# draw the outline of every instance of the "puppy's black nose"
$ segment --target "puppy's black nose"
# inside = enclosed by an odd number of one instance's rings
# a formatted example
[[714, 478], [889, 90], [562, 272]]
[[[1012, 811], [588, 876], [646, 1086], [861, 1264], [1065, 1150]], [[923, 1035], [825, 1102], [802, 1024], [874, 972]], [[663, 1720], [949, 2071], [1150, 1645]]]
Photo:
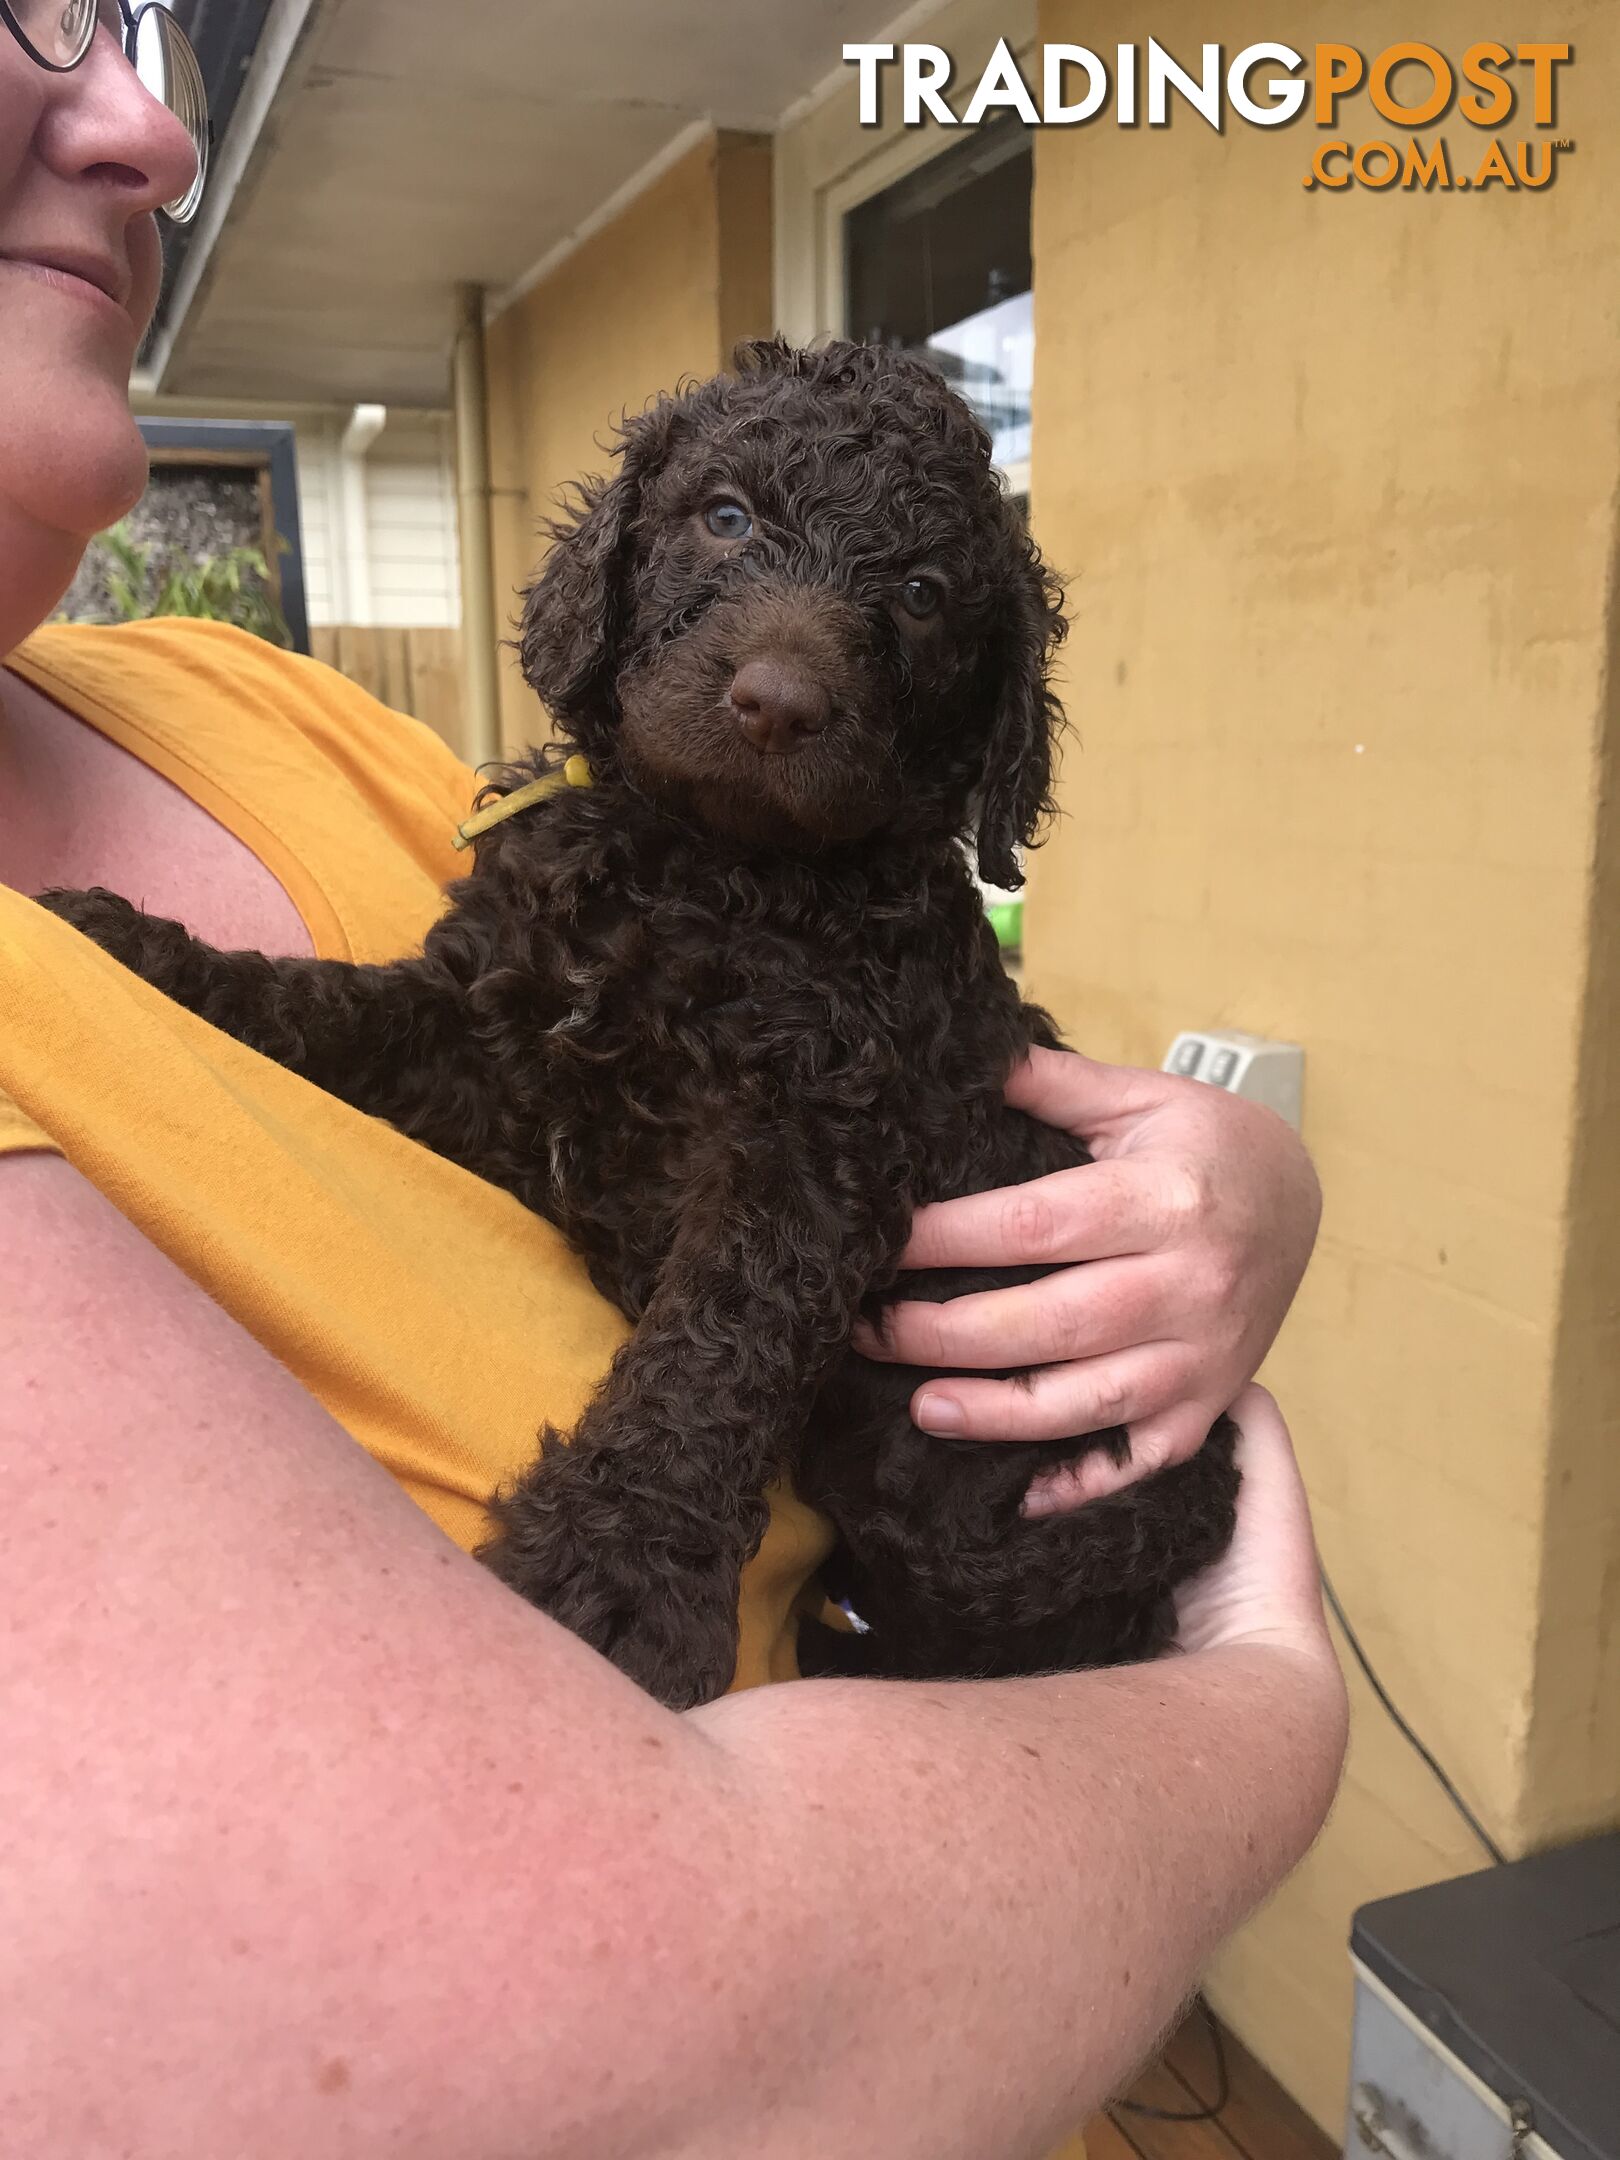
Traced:
[[831, 717], [831, 701], [825, 689], [803, 668], [771, 657], [748, 660], [736, 673], [728, 694], [741, 731], [755, 748], [767, 754], [784, 754], [798, 749], [807, 738], [825, 729]]

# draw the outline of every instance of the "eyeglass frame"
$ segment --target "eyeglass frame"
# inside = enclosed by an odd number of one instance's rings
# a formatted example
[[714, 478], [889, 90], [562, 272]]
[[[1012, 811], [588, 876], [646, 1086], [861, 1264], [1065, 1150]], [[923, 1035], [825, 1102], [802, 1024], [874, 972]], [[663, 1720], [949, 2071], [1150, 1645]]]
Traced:
[[[207, 141], [196, 146], [203, 178], [212, 144], [212, 130], [205, 81], [192, 43], [163, 0], [145, 0], [133, 7], [129, 0], [117, 0], [124, 28], [123, 57], [133, 68], [136, 64], [136, 41], [141, 21], [148, 13], [160, 13], [168, 18], [172, 34], [179, 39], [192, 60], [201, 92], [203, 117], [208, 126]], [[66, 75], [82, 67], [94, 46], [96, 30], [100, 25], [98, 9], [93, 16], [91, 31], [78, 55], [67, 62], [54, 62], [42, 56], [18, 21], [9, 0], [0, 0], [0, 18], [26, 56], [43, 70], [54, 75]], [[200, 207], [203, 189], [198, 187], [189, 213], [179, 217], [165, 205], [159, 207], [171, 223], [181, 226], [191, 223]]]

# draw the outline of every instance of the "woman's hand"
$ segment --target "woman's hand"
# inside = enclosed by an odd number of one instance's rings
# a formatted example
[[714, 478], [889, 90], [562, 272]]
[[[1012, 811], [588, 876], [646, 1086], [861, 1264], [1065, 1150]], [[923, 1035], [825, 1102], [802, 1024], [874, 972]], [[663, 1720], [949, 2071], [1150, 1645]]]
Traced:
[[1188, 1651], [1244, 1645], [1292, 1650], [1322, 1659], [1342, 1684], [1324, 1613], [1318, 1560], [1306, 1496], [1287, 1426], [1273, 1397], [1263, 1387], [1248, 1385], [1229, 1413], [1240, 1431], [1236, 1459], [1242, 1475], [1234, 1536], [1226, 1553], [1211, 1567], [1186, 1581], [1175, 1593], [1179, 1647]]
[[1008, 1081], [1008, 1103], [1084, 1139], [1097, 1161], [1020, 1185], [920, 1209], [901, 1264], [914, 1268], [1073, 1262], [1038, 1281], [940, 1303], [900, 1303], [887, 1315], [883, 1338], [864, 1326], [855, 1339], [865, 1354], [901, 1363], [978, 1368], [1038, 1367], [1029, 1380], [930, 1380], [912, 1400], [912, 1416], [923, 1431], [995, 1440], [1044, 1440], [1122, 1425], [1130, 1431], [1130, 1458], [1117, 1468], [1100, 1453], [1035, 1481], [1026, 1512], [1059, 1513], [1190, 1456], [1257, 1370], [1287, 1311], [1311, 1251], [1321, 1208], [1317, 1179], [1299, 1138], [1274, 1113], [1210, 1085], [1156, 1072], [1105, 1066], [1072, 1052], [1035, 1049]]

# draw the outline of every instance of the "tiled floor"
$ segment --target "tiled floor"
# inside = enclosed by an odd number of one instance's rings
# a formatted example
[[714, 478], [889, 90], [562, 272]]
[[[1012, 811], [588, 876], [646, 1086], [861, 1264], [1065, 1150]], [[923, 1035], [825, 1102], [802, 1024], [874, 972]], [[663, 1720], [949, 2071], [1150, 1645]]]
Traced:
[[[1087, 2160], [1335, 2160], [1339, 2151], [1230, 2033], [1222, 2032], [1230, 2089], [1226, 2103], [1214, 2120], [1170, 2121], [1118, 2104], [1086, 2133]], [[1195, 2112], [1218, 2096], [1218, 2080], [1214, 2044], [1207, 2018], [1196, 2010], [1168, 2045], [1161, 2060], [1139, 2079], [1127, 2099], [1143, 2106], [1180, 2114]]]

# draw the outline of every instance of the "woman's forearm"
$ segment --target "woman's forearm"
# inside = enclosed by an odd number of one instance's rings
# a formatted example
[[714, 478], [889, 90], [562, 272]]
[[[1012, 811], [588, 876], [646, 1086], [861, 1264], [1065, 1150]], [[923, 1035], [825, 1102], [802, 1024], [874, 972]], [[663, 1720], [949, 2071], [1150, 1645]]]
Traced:
[[[1330, 1801], [1344, 1742], [1343, 1687], [1327, 1649], [1241, 1644], [1130, 1670], [974, 1686], [881, 1688], [826, 1684], [731, 1700], [698, 1715], [736, 1764], [754, 1802], [772, 1906], [757, 1985], [780, 1992], [787, 2026], [770, 2057], [760, 2101], [761, 2152], [803, 2153], [813, 2124], [830, 2147], [970, 2159], [1040, 2151], [1094, 2110], [1154, 2042], [1218, 1941], [1282, 1879], [1316, 1834]], [[738, 1988], [747, 1988], [747, 1944], [738, 1946]]]
[[807, 1985], [818, 1985], [816, 1919], [828, 1906], [862, 1915], [860, 1983], [836, 1996], [847, 2022], [827, 2061], [804, 2059], [823, 2118], [840, 2121], [840, 2090], [882, 2115], [887, 2152], [1013, 2154], [1093, 2109], [1150, 2044], [1218, 1939], [1282, 1878], [1314, 1836], [1331, 1800], [1346, 1742], [1347, 1702], [1323, 1614], [1308, 1506], [1285, 1422], [1264, 1389], [1248, 1387], [1233, 1406], [1243, 1480], [1235, 1535], [1223, 1561], [1176, 1592], [1182, 1655], [1131, 1670], [956, 1688], [796, 1690], [714, 1706], [700, 1722], [736, 1750], [769, 1802], [757, 1815], [818, 1862]]
[[680, 1720], [460, 1556], [292, 1381], [60, 1161], [0, 1162], [0, 1690], [0, 1853], [7, 1921], [0, 1933], [0, 2113], [19, 2156], [232, 2154], [481, 2160], [797, 2160], [818, 2148], [970, 2160], [1025, 2153], [1114, 2084], [1165, 2017], [1213, 1941], [1297, 1856], [1327, 1802], [1343, 1706], [1330, 1664], [1290, 1645], [1219, 1646], [1137, 1671], [961, 1688], [818, 1684], [764, 1691]]

